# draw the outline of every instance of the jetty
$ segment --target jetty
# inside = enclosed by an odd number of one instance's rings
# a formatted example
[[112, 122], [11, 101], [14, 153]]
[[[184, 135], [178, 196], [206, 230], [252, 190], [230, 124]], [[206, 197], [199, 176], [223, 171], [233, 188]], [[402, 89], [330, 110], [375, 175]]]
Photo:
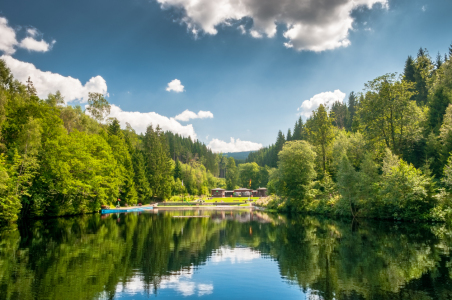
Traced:
[[101, 213], [104, 214], [113, 213], [117, 213], [136, 212], [140, 212], [154, 209], [154, 205], [147, 205], [143, 206], [135, 206], [127, 207], [113, 208], [109, 208], [101, 209]]

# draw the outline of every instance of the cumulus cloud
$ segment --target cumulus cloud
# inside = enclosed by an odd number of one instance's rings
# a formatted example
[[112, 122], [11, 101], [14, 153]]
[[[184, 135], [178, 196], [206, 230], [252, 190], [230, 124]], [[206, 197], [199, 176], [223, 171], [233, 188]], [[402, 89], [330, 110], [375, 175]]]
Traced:
[[176, 116], [175, 117], [176, 120], [183, 121], [188, 121], [191, 119], [199, 119], [212, 118], [214, 117], [212, 113], [209, 111], [200, 111], [196, 114], [195, 112], [189, 111], [188, 109]]
[[45, 52], [49, 51], [51, 47], [55, 42], [54, 40], [51, 44], [50, 42], [50, 44], [43, 40], [39, 40], [39, 41], [30, 36], [25, 38], [20, 42], [19, 47], [26, 49], [30, 51]]
[[215, 251], [211, 258], [211, 261], [216, 264], [229, 261], [231, 264], [247, 262], [261, 257], [260, 252], [254, 251], [249, 248], [238, 248], [222, 247]]
[[9, 27], [7, 19], [3, 17], [0, 17], [0, 51], [4, 52], [6, 54], [13, 54], [15, 51], [15, 47], [18, 43], [16, 39], [16, 34], [13, 28]]
[[[162, 277], [159, 284], [159, 290], [170, 289], [175, 291], [185, 297], [195, 295], [200, 296], [212, 294], [214, 289], [213, 283], [198, 283], [192, 280], [194, 268], [190, 267], [189, 269], [183, 269], [176, 273]], [[123, 293], [131, 295], [141, 294], [145, 292], [144, 288], [146, 285], [141, 277], [134, 276], [125, 283], [118, 284], [116, 288], [116, 293], [119, 294]], [[150, 292], [153, 293], [152, 289]]]
[[209, 142], [208, 146], [212, 151], [217, 153], [222, 152], [224, 153], [233, 152], [254, 151], [259, 149], [263, 147], [263, 145], [262, 144], [249, 141], [243, 141], [239, 139], [235, 139], [231, 137], [229, 143], [218, 139], [213, 139]]
[[124, 111], [119, 107], [115, 105], [111, 105], [111, 111], [108, 117], [117, 118], [120, 122], [124, 128], [127, 122], [132, 126], [137, 133], [145, 133], [147, 127], [151, 124], [154, 128], [158, 125], [165, 131], [170, 131], [176, 133], [185, 137], [190, 137], [195, 141], [197, 137], [192, 124], [184, 125], [180, 124], [175, 118], [170, 118], [161, 115], [155, 112], [146, 112], [148, 113], [136, 112]]
[[[181, 21], [187, 25], [189, 29], [197, 33], [201, 30], [206, 33], [213, 35], [217, 34], [217, 25], [226, 24], [248, 18], [252, 19], [253, 23], [252, 27], [249, 31], [250, 35], [256, 38], [260, 38], [264, 36], [273, 37], [277, 32], [277, 23], [282, 25], [286, 28], [282, 35], [288, 40], [285, 44], [286, 47], [293, 48], [299, 51], [306, 50], [317, 52], [341, 47], [345, 47], [349, 45], [348, 35], [354, 21], [351, 15], [352, 11], [360, 7], [366, 6], [370, 9], [377, 3], [387, 8], [388, 0], [328, 0], [323, 1], [313, 0], [244, 0], [240, 1], [234, 0], [196, 0], [157, 0], [163, 9], [172, 8], [181, 9], [183, 16]], [[240, 25], [238, 30], [245, 31], [244, 27]]]
[[83, 103], [88, 101], [88, 92], [95, 92], [105, 94], [107, 93], [107, 85], [105, 80], [100, 76], [93, 77], [83, 85], [80, 80], [69, 76], [63, 76], [59, 74], [37, 69], [33, 64], [21, 61], [18, 60], [7, 55], [0, 56], [0, 58], [4, 60], [15, 78], [24, 84], [28, 79], [30, 77], [33, 84], [37, 91], [38, 96], [41, 98], [46, 98], [49, 93], [54, 93], [59, 90], [67, 103], [68, 102], [78, 100]]
[[165, 90], [169, 92], [171, 91], [175, 91], [173, 92], [179, 93], [184, 91], [184, 86], [182, 85], [180, 80], [176, 79], [175, 79], [168, 83], [167, 89]]
[[15, 53], [17, 47], [26, 49], [30, 51], [45, 52], [49, 51], [55, 42], [47, 43], [44, 39], [38, 40], [34, 39], [40, 34], [36, 28], [30, 28], [26, 30], [27, 37], [26, 37], [19, 43], [16, 37], [16, 31], [8, 25], [7, 19], [3, 17], [0, 17], [0, 51], [7, 55], [11, 55]]
[[303, 101], [302, 105], [297, 109], [300, 115], [306, 118], [310, 116], [312, 111], [318, 108], [321, 104], [326, 105], [331, 104], [337, 101], [343, 102], [345, 98], [346, 94], [338, 90], [333, 91], [335, 92], [323, 92], [315, 95], [309, 100]]

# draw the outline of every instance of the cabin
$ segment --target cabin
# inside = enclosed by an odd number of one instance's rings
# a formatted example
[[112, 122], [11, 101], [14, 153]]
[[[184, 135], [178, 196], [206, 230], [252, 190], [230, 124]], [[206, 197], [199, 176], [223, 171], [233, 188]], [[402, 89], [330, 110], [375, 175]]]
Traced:
[[[256, 191], [256, 197], [267, 197], [267, 188], [258, 188]], [[254, 194], [253, 195], [254, 197]]]
[[224, 189], [218, 188], [216, 188], [211, 190], [211, 197], [215, 198], [228, 197], [266, 197], [267, 195], [267, 188], [259, 188], [256, 190], [254, 190], [246, 188], [241, 188], [230, 191]]
[[211, 190], [212, 196], [212, 197], [216, 198], [225, 197], [225, 191], [227, 190], [219, 188], [216, 188]]
[[251, 189], [244, 188], [234, 189], [234, 196], [239, 197], [250, 197], [252, 194], [253, 190]]

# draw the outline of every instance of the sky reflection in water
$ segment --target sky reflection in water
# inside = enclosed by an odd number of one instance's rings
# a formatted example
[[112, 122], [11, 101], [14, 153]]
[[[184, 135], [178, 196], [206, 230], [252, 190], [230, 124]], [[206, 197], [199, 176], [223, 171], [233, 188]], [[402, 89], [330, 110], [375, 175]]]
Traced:
[[[152, 298], [173, 299], [177, 298], [232, 299], [387, 300], [452, 300], [452, 264], [450, 252], [452, 248], [452, 230], [445, 224], [423, 224], [380, 222], [365, 220], [336, 220], [305, 216], [292, 218], [245, 209], [238, 211], [189, 211], [136, 213], [104, 215], [90, 215], [34, 221], [30, 224], [22, 223], [18, 226], [0, 229], [0, 300], [7, 299], [145, 299]], [[196, 219], [176, 216], [208, 216]]]

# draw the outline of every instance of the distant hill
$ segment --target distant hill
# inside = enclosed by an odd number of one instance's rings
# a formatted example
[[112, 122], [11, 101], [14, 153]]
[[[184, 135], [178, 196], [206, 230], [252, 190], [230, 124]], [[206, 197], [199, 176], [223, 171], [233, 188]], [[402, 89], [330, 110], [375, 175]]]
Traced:
[[237, 152], [227, 153], [223, 153], [224, 156], [232, 157], [236, 160], [241, 160], [245, 161], [249, 154], [250, 153], [255, 151], [245, 151], [243, 152]]

